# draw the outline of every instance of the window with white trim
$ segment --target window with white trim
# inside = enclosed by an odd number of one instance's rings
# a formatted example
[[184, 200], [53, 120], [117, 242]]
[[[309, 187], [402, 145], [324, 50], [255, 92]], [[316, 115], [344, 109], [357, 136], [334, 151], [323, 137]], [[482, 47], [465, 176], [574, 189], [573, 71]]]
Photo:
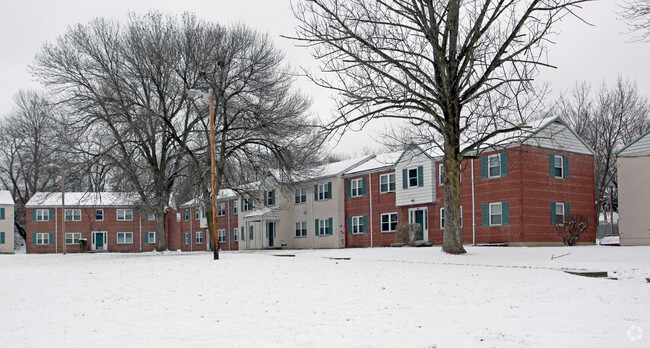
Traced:
[[501, 158], [500, 154], [494, 154], [488, 156], [488, 176], [489, 178], [496, 177], [500, 177], [501, 175]]
[[231, 214], [233, 215], [237, 215], [238, 213], [238, 205], [236, 200], [232, 200], [234, 201], [230, 201], [231, 210]]
[[439, 185], [443, 185], [444, 181], [443, 173], [444, 169], [444, 166], [441, 162], [438, 166], [438, 173], [439, 181]]
[[555, 155], [554, 158], [554, 170], [555, 178], [563, 178], [564, 176], [564, 158], [563, 156]]
[[386, 174], [380, 175], [380, 193], [394, 192], [396, 187], [395, 180], [395, 175], [396, 174], [392, 173], [390, 174]]
[[329, 227], [329, 219], [319, 219], [319, 224], [318, 235], [322, 236], [330, 234], [329, 232], [331, 227], [330, 225]]
[[70, 233], [66, 232], [65, 235], [65, 243], [68, 245], [72, 245], [79, 244], [79, 240], [81, 239], [81, 233], [76, 233], [74, 232]]
[[185, 245], [189, 245], [190, 244], [191, 234], [192, 233], [186, 232], [184, 235], [184, 243]]
[[49, 209], [36, 209], [36, 221], [49, 221], [51, 220], [50, 211]]
[[[444, 229], [445, 223], [445, 208], [443, 207], [441, 208], [440, 209], [440, 229]], [[464, 207], [460, 206], [460, 225], [462, 229], [463, 223], [463, 208]]]
[[297, 204], [306, 202], [306, 188], [298, 188], [300, 189], [295, 189], [295, 203]]
[[381, 214], [381, 232], [394, 232], [396, 229], [398, 222], [398, 215], [395, 211], [394, 213], [387, 213]]
[[133, 213], [132, 209], [117, 209], [116, 211], [117, 221], [132, 221], [133, 219]]
[[363, 216], [355, 216], [351, 218], [352, 230], [352, 234], [363, 234], [364, 232]]
[[226, 209], [225, 202], [222, 202], [217, 204], [217, 216], [225, 216]]
[[407, 170], [408, 187], [418, 187], [419, 184], [418, 179], [418, 169], [416, 168], [412, 168]]
[[46, 245], [50, 244], [50, 234], [48, 233], [36, 233], [36, 245]]
[[197, 206], [195, 209], [195, 220], [199, 220], [200, 218], [201, 211]]
[[322, 200], [329, 199], [331, 196], [328, 189], [329, 185], [326, 183], [324, 184], [319, 184], [318, 187], [318, 200]]
[[562, 226], [564, 222], [565, 212], [565, 204], [561, 202], [556, 202], [555, 213], [555, 224], [559, 226]]
[[222, 230], [218, 230], [218, 241], [221, 242], [226, 242], [226, 234], [224, 229], [220, 229]]
[[196, 234], [196, 244], [202, 244], [203, 242], [203, 232], [201, 231], [197, 231]]
[[497, 226], [502, 225], [502, 204], [501, 202], [498, 202], [494, 203], [489, 203], [489, 225], [492, 226]]
[[231, 228], [231, 241], [234, 242], [238, 242], [238, 230], [235, 226], [234, 228]]
[[103, 221], [104, 219], [104, 210], [102, 209], [96, 209], [95, 212], [95, 220], [98, 221]]
[[66, 209], [65, 212], [65, 221], [81, 221], [81, 209]]
[[305, 221], [301, 221], [299, 222], [295, 222], [295, 236], [298, 237], [306, 237], [307, 235], [307, 222]]
[[187, 208], [183, 210], [183, 221], [189, 221], [190, 219], [190, 210], [191, 209]]
[[146, 236], [146, 243], [153, 244], [157, 243], [156, 242], [156, 232], [145, 232]]
[[250, 200], [246, 199], [242, 198], [243, 202], [243, 211], [249, 211], [253, 209], [252, 204], [248, 201]]
[[133, 233], [131, 232], [118, 232], [117, 235], [117, 244], [133, 244]]
[[266, 200], [265, 205], [270, 206], [275, 205], [275, 190], [265, 191], [265, 196]]
[[357, 197], [362, 196], [363, 190], [363, 181], [360, 177], [359, 179], [354, 179], [350, 181], [351, 197]]
[[155, 221], [156, 219], [156, 217], [155, 213], [147, 213], [145, 216], [145, 220], [148, 221]]

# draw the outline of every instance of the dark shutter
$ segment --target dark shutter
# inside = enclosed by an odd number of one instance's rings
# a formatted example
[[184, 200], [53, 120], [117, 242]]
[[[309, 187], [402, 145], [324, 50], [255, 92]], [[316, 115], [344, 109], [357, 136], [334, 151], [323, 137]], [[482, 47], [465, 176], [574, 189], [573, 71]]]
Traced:
[[418, 183], [418, 187], [422, 187], [424, 185], [423, 176], [423, 166], [419, 166], [417, 167]]
[[568, 203], [565, 203], [565, 220], [567, 216], [570, 216], [570, 203], [566, 202]]
[[501, 176], [507, 176], [508, 172], [508, 157], [506, 152], [504, 152], [500, 154], [501, 166]]
[[407, 169], [403, 169], [402, 171], [403, 185], [403, 189], [407, 189], [408, 187], [408, 173]]
[[555, 176], [555, 159], [553, 154], [551, 154], [549, 155], [550, 167], [550, 177], [554, 178]]
[[333, 183], [329, 182], [327, 184], [327, 189], [326, 198], [328, 199], [332, 199], [333, 197], [332, 188], [332, 184]]
[[365, 178], [362, 178], [362, 182], [361, 193], [362, 196], [365, 196], [367, 192], [367, 178], [363, 177]]
[[502, 225], [509, 225], [509, 203], [508, 201], [504, 201], [503, 203], [502, 201]]
[[368, 233], [369, 231], [368, 226], [367, 217], [365, 214], [363, 217], [363, 233]]
[[556, 223], [556, 202], [551, 202], [551, 224], [555, 225]]
[[481, 178], [485, 179], [488, 178], [488, 160], [487, 156], [482, 156], [480, 157], [481, 163]]
[[352, 221], [352, 217], [348, 217], [347, 220], [347, 226], [348, 230], [347, 234], [351, 235], [353, 230]]
[[485, 226], [489, 226], [489, 204], [487, 203], [483, 203], [482, 206], [482, 225]]
[[329, 225], [327, 230], [327, 234], [329, 235], [333, 235], [333, 218], [329, 218], [328, 221], [329, 221]]
[[315, 185], [314, 186], [314, 201], [318, 201], [318, 184], [317, 184]]
[[564, 156], [563, 158], [564, 170], [564, 178], [567, 179], [569, 178], [569, 158], [568, 156]]

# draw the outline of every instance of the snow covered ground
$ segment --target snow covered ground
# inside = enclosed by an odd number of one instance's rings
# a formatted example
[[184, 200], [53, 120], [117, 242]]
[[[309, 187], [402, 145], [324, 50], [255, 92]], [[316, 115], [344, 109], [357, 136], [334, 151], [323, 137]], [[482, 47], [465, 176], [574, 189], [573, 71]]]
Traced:
[[[292, 251], [222, 252], [220, 261], [212, 261], [209, 253], [84, 254], [52, 255], [0, 255], [0, 347], [150, 347], [155, 346], [244, 347], [650, 347], [650, 284], [644, 280], [650, 276], [650, 247], [616, 247], [582, 246], [576, 247], [520, 248], [468, 247], [468, 254], [459, 256], [446, 255], [437, 248], [393, 248]], [[608, 271], [620, 280], [586, 278], [561, 272], [564, 268]], [[290, 254], [296, 257], [277, 257]]]

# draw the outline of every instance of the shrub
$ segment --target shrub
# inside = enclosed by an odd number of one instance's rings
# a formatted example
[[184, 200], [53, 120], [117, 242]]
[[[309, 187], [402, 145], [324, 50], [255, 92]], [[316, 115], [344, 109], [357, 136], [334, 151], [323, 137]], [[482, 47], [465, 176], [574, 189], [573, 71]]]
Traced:
[[587, 229], [589, 225], [587, 217], [583, 215], [569, 215], [565, 217], [563, 223], [557, 225], [556, 230], [557, 234], [561, 237], [564, 244], [568, 246], [572, 246], [577, 243], [582, 233]]

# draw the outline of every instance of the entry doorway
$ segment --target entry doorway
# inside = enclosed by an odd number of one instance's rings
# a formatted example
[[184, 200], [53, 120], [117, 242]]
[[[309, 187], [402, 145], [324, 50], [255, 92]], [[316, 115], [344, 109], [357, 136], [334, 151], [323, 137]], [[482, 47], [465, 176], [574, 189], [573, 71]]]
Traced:
[[274, 247], [276, 235], [275, 222], [267, 222], [266, 229], [266, 233], [268, 241], [268, 246], [270, 247]]
[[107, 242], [107, 232], [105, 231], [95, 231], [97, 232], [92, 232], [92, 241], [91, 250], [107, 250], [108, 247]]
[[409, 224], [416, 224], [420, 226], [420, 230], [417, 234], [415, 240], [421, 240], [428, 241], [428, 210], [427, 206], [422, 208], [415, 208], [409, 209]]

